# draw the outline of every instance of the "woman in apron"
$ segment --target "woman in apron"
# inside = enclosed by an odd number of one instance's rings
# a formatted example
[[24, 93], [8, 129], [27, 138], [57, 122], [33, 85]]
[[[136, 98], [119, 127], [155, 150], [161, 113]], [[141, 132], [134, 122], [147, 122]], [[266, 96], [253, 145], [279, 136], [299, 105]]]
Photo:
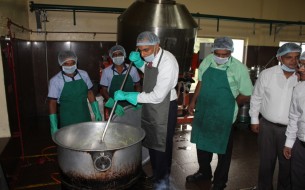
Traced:
[[93, 85], [86, 71], [81, 70], [77, 68], [77, 58], [73, 51], [63, 51], [59, 53], [58, 58], [59, 65], [62, 67], [62, 71], [56, 74], [50, 81], [48, 96], [49, 102], [49, 114], [52, 136], [58, 129], [57, 112], [57, 108], [59, 104], [60, 123], [60, 127], [62, 127], [73, 124], [83, 122], [91, 121], [91, 118], [88, 105], [87, 100], [88, 99], [91, 105], [92, 110], [95, 116], [95, 121], [101, 121], [102, 119], [98, 105], [98, 103], [95, 99], [95, 97], [91, 89]]

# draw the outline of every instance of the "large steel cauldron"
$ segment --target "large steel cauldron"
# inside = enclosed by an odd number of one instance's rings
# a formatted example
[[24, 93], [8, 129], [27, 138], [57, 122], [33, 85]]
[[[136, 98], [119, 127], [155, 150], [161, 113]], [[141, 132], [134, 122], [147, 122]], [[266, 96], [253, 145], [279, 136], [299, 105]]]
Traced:
[[[135, 109], [134, 106], [130, 105], [124, 107], [124, 114], [125, 115], [121, 116], [114, 115], [111, 120], [117, 123], [121, 123], [129, 125], [133, 127], [141, 128], [141, 118], [142, 108]], [[148, 163], [150, 159], [149, 155], [149, 151], [146, 147], [142, 146], [142, 165], [144, 165]]]
[[179, 65], [179, 72], [184, 74], [184, 71], [189, 71], [193, 52], [196, 33], [198, 25], [197, 24], [188, 10], [185, 5], [177, 3], [175, 0], [136, 0], [118, 17], [117, 28], [118, 33], [117, 38], [118, 44], [123, 46], [128, 54], [135, 50], [137, 35], [144, 31], [151, 31], [158, 35], [161, 47], [169, 51], [175, 55]]
[[141, 174], [142, 160], [142, 147], [141, 142], [145, 135], [144, 130], [120, 123], [110, 123], [103, 143], [101, 141], [102, 135], [106, 122], [86, 122], [64, 127], [57, 131], [53, 137], [54, 142], [58, 145], [58, 161], [62, 176], [62, 183], [66, 188], [77, 189], [96, 189], [101, 190], [108, 189], [124, 189], [129, 187], [135, 183]]

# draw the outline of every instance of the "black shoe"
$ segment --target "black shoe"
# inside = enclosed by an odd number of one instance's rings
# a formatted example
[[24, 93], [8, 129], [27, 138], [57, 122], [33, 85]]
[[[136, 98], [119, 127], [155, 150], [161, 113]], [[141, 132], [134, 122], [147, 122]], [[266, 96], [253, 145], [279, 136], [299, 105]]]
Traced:
[[211, 188], [211, 190], [224, 190], [226, 186], [226, 185], [213, 184]]
[[212, 176], [210, 175], [205, 174], [198, 171], [197, 172], [193, 174], [186, 177], [186, 181], [189, 182], [193, 182], [201, 180], [211, 180]]
[[154, 184], [155, 180], [154, 176], [147, 176], [143, 179], [142, 183], [146, 190], [147, 189], [153, 189], [154, 188]]

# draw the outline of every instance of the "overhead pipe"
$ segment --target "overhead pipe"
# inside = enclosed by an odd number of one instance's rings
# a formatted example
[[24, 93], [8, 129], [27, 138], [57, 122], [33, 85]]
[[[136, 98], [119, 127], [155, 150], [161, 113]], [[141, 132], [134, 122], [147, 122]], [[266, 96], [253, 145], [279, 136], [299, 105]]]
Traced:
[[57, 11], [70, 11], [83, 12], [102, 13], [109, 13], [120, 14], [126, 10], [125, 8], [117, 8], [99, 7], [84, 6], [66, 5], [62, 5], [44, 4], [35, 4], [32, 0], [30, 3], [30, 10], [31, 12], [37, 10]]
[[[38, 4], [31, 1], [29, 7], [30, 5], [30, 11], [32, 12], [36, 10], [57, 11], [68, 11], [83, 12], [104, 13], [108, 13], [119, 14], [123, 13], [126, 9], [124, 8], [102, 7], [83, 6], [67, 5], [42, 4]], [[215, 19], [233, 21], [246, 22], [255, 23], [266, 24], [270, 24], [270, 25], [272, 29], [272, 24], [296, 25], [305, 25], [305, 22], [299, 21], [290, 21], [274, 20], [262, 19], [250, 18], [236, 17], [226, 16], [212, 15], [196, 13], [191, 13], [191, 15], [195, 18], [200, 18]]]
[[21, 29], [23, 33], [25, 31], [31, 33], [42, 33], [42, 32], [46, 34], [53, 33], [65, 33], [82, 34], [93, 34], [95, 38], [96, 34], [118, 34], [115, 32], [95, 32], [79, 31], [47, 31], [33, 30], [26, 28], [12, 21], [8, 18], [7, 19], [9, 24]]
[[305, 25], [305, 22], [299, 21], [287, 21], [275, 20], [261, 19], [251, 18], [235, 17], [227, 16], [211, 15], [196, 13], [192, 13], [191, 15], [196, 18], [201, 18], [216, 19], [232, 21], [248, 22], [252, 23], [269, 24], [273, 24], [271, 23], [277, 24], [294, 25]]

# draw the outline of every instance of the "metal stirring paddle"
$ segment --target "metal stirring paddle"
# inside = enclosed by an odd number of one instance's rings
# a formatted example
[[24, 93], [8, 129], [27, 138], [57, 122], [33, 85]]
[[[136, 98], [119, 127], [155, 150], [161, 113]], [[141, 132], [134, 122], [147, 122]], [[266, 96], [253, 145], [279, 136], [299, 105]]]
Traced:
[[[104, 142], [104, 138], [108, 127], [112, 118], [113, 115], [118, 102], [119, 101], [115, 101], [114, 105], [112, 109], [109, 117], [104, 130], [102, 136], [102, 142]], [[120, 88], [120, 90], [123, 90], [123, 88], [126, 82], [127, 78], [128, 77], [133, 64], [133, 62], [130, 62], [130, 64], [125, 76]]]

